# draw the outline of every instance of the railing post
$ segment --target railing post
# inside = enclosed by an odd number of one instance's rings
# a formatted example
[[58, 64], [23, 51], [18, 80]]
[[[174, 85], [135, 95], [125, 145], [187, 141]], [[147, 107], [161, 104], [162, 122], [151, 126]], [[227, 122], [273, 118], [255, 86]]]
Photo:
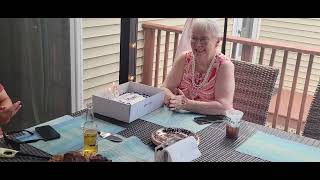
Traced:
[[165, 79], [167, 74], [168, 55], [169, 49], [170, 33], [168, 30], [166, 33], [165, 47], [164, 58], [163, 73], [163, 79], [162, 83]]
[[136, 56], [137, 50], [136, 46], [137, 40], [138, 22], [138, 18], [121, 18], [121, 30], [120, 57], [120, 67], [119, 80], [119, 84], [121, 84], [129, 81], [130, 80], [135, 81], [136, 79]]
[[143, 68], [142, 83], [148, 85], [152, 85], [153, 64], [154, 52], [155, 31], [154, 29], [144, 29], [144, 61]]
[[252, 62], [253, 50], [254, 47], [249, 45], [243, 45], [242, 47], [242, 51], [241, 60], [244, 61], [248, 62]]
[[161, 30], [158, 30], [157, 37], [156, 55], [156, 63], [155, 72], [154, 87], [157, 87], [158, 86], [159, 70], [160, 53], [161, 39]]
[[286, 50], [285, 49], [284, 54], [282, 65], [280, 78], [279, 87], [277, 95], [276, 103], [275, 107], [275, 111], [273, 115], [273, 117], [272, 128], [276, 128], [276, 122], [278, 117], [279, 109], [280, 104], [281, 100], [282, 91], [284, 82], [285, 72], [287, 63], [288, 55], [288, 51]]
[[303, 94], [302, 99], [301, 105], [300, 108], [299, 118], [297, 127], [296, 134], [300, 134], [301, 129], [302, 129], [301, 127], [303, 119], [305, 103], [306, 103], [306, 97], [308, 92], [308, 88], [311, 74], [312, 68], [314, 57], [315, 56], [310, 54], [308, 65], [308, 67], [305, 81]]
[[265, 48], [263, 47], [261, 47], [260, 51], [259, 64], [263, 65], [261, 64], [263, 64], [264, 54]]
[[238, 44], [239, 43], [233, 42], [232, 43], [232, 50], [231, 57], [232, 59], [236, 59], [236, 51]]
[[175, 59], [174, 60], [175, 57], [178, 44], [179, 38], [179, 33], [175, 33], [174, 46], [173, 59], [173, 63]]
[[298, 53], [297, 58], [297, 59], [295, 67], [293, 81], [291, 90], [290, 95], [289, 103], [288, 107], [286, 120], [285, 122], [285, 126], [284, 130], [287, 131], [288, 131], [289, 125], [290, 119], [291, 121], [291, 116], [292, 108], [294, 100], [295, 96], [294, 98], [297, 82], [298, 76], [300, 65], [302, 53]]

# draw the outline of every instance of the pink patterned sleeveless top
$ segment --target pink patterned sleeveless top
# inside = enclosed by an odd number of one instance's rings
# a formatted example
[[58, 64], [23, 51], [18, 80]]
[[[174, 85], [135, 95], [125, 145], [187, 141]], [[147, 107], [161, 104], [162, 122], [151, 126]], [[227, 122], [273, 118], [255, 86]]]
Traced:
[[207, 80], [207, 82], [204, 82], [206, 73], [204, 74], [195, 71], [194, 78], [194, 83], [197, 85], [203, 83], [205, 84], [201, 87], [196, 88], [193, 84], [193, 70], [192, 66], [194, 60], [193, 53], [191, 52], [187, 52], [186, 55], [185, 61], [184, 72], [182, 80], [178, 88], [182, 90], [186, 97], [193, 100], [209, 102], [207, 101], [214, 101], [215, 99], [215, 86], [216, 78], [218, 70], [221, 65], [222, 64], [229, 60], [226, 56], [221, 53], [217, 53], [214, 64], [213, 65], [210, 70]]

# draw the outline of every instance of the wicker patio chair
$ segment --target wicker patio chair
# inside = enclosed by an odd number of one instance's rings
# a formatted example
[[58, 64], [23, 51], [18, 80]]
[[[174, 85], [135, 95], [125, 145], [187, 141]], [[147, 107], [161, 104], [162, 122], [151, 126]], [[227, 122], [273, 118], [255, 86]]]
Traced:
[[243, 111], [244, 113], [243, 119], [247, 121], [263, 125], [265, 125], [267, 119], [268, 111], [271, 100], [275, 87], [276, 80], [279, 73], [279, 69], [268, 66], [261, 65], [249, 63], [248, 62], [232, 60], [234, 64], [235, 70], [235, 91], [233, 104], [235, 109]]
[[313, 99], [311, 105], [306, 121], [305, 127], [303, 132], [303, 136], [309, 137], [311, 138], [320, 140], [320, 82], [319, 82]]

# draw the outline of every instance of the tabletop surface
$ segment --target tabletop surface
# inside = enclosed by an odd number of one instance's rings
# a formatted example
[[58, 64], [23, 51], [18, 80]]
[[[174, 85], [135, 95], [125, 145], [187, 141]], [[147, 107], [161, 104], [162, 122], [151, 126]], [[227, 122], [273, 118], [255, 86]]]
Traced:
[[[221, 123], [213, 124], [202, 130], [197, 133], [200, 138], [199, 150], [201, 151], [202, 155], [194, 161], [197, 162], [264, 162], [265, 160], [258, 158], [236, 151], [237, 148], [257, 131], [261, 131], [265, 133], [304, 144], [316, 147], [320, 147], [320, 141], [302, 136], [290, 133], [277, 129], [275, 129], [252, 123], [245, 121], [241, 121], [240, 126], [240, 130], [238, 139], [234, 140], [225, 137], [225, 123]], [[118, 133], [119, 134], [125, 137], [136, 136], [145, 144], [153, 148], [155, 147], [151, 140], [151, 133], [163, 127], [162, 126], [139, 119], [127, 125], [126, 129]], [[21, 151], [31, 154], [50, 157], [51, 155], [27, 144], [21, 144]], [[30, 157], [17, 157], [13, 158], [0, 158], [0, 162], [45, 161], [41, 159]], [[5, 144], [3, 139], [0, 139], [0, 147], [9, 148]], [[84, 111], [80, 111], [73, 114], [73, 116], [81, 115]]]

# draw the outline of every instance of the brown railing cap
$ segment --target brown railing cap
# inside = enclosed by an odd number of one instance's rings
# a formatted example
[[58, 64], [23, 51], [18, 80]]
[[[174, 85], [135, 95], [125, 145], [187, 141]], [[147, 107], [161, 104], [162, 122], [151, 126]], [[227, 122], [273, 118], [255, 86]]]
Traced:
[[[282, 50], [286, 50], [288, 51], [301, 53], [315, 55], [320, 56], [320, 48], [304, 47], [297, 45], [284, 44], [284, 43], [269, 41], [265, 40], [261, 40], [245, 38], [241, 37], [231, 36], [227, 35], [227, 41], [234, 42], [246, 45], [257, 46], [266, 48], [270, 48]], [[173, 32], [178, 33], [182, 33], [182, 27], [164, 25], [156, 23], [148, 22], [146, 22], [142, 24], [142, 28], [147, 29], [157, 29], [159, 30]]]
[[286, 44], [279, 42], [277, 42], [265, 40], [252, 39], [240, 37], [232, 36], [227, 36], [227, 41], [229, 41], [252, 46], [257, 46], [267, 48], [271, 48], [279, 50], [286, 50], [288, 51], [301, 53], [315, 55], [320, 56], [320, 48], [303, 47], [298, 45]]
[[173, 32], [178, 33], [182, 33], [182, 28], [175, 26], [171, 26], [163, 25], [156, 23], [146, 22], [142, 24], [142, 28], [147, 29], [157, 29], [165, 31]]

